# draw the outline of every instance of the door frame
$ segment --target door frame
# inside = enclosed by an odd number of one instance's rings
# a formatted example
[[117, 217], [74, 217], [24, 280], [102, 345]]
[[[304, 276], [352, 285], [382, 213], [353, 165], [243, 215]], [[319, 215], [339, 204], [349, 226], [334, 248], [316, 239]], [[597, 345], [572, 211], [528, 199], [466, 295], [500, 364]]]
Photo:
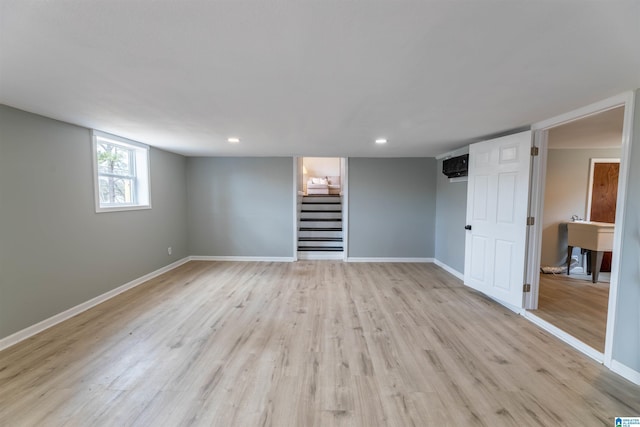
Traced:
[[343, 261], [348, 262], [348, 257], [349, 215], [349, 202], [348, 181], [349, 157], [341, 157], [341, 172], [342, 212], [343, 247]]
[[294, 262], [298, 261], [298, 249], [299, 211], [300, 192], [302, 188], [303, 175], [302, 162], [303, 157], [299, 156], [294, 156], [293, 159], [293, 232], [293, 254], [292, 259]]
[[[300, 207], [301, 199], [304, 193], [304, 185], [303, 160], [305, 156], [294, 156], [293, 159], [293, 223], [293, 262], [298, 261], [298, 243], [299, 225]], [[348, 189], [348, 169], [349, 157], [327, 156], [333, 158], [339, 158], [341, 166], [340, 174], [341, 174], [342, 207], [343, 247], [343, 262], [348, 260]]]
[[[534, 134], [534, 144], [540, 152], [532, 166], [532, 174], [530, 194], [530, 215], [536, 218], [534, 225], [530, 227], [529, 236], [527, 263], [528, 280], [531, 285], [531, 291], [525, 301], [525, 309], [536, 309], [538, 301], [539, 281], [539, 269], [541, 253], [542, 229], [542, 220], [544, 208], [544, 198], [548, 142], [548, 131], [553, 128], [568, 123], [618, 107], [625, 106], [620, 158], [620, 167], [614, 237], [612, 266], [608, 306], [605, 346], [603, 358], [604, 365], [610, 368], [612, 363], [613, 339], [614, 335], [620, 265], [620, 257], [622, 245], [622, 231], [624, 224], [624, 216], [629, 175], [629, 162], [631, 150], [631, 138], [633, 122], [635, 94], [632, 90], [532, 125], [532, 130]], [[576, 347], [575, 342], [568, 342]]]

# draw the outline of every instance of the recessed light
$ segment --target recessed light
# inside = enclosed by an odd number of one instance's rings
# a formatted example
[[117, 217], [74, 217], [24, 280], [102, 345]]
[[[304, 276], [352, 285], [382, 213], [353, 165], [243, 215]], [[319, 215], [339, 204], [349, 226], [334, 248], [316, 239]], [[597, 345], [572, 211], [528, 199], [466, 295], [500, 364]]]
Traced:
[[228, 142], [231, 143], [239, 143], [240, 141], [240, 139], [236, 137], [230, 137], [229, 139], [228, 137]]
[[375, 143], [378, 144], [385, 144], [387, 143], [387, 139], [383, 138], [379, 138], [375, 140]]

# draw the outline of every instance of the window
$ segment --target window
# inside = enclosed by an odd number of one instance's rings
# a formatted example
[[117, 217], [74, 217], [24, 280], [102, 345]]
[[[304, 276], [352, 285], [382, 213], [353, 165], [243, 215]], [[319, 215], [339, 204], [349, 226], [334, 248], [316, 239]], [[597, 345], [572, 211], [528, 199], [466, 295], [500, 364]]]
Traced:
[[105, 212], [151, 208], [149, 182], [149, 147], [139, 143], [97, 131], [93, 131], [93, 156], [95, 191], [96, 212]]

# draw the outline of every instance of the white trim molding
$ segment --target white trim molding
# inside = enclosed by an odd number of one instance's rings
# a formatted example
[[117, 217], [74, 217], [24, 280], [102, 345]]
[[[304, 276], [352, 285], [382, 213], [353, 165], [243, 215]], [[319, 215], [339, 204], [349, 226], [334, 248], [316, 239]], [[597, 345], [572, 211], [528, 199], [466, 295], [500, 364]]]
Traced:
[[621, 363], [614, 359], [611, 363], [610, 369], [614, 372], [618, 374], [632, 382], [640, 386], [640, 372], [637, 371]]
[[131, 281], [127, 283], [66, 310], [28, 327], [4, 338], [0, 339], [0, 350], [5, 349], [37, 334], [75, 316], [124, 292], [142, 284], [158, 276], [176, 268], [184, 264], [190, 260], [188, 256], [152, 272]]
[[462, 177], [449, 178], [448, 181], [448, 182], [452, 183], [459, 182], [467, 182], [468, 180], [468, 176], [464, 176]]
[[189, 259], [191, 261], [226, 261], [249, 262], [294, 262], [296, 257], [271, 257], [249, 256], [190, 256]]
[[532, 131], [549, 129], [578, 120], [624, 105], [628, 106], [633, 103], [633, 91], [628, 91], [617, 95], [571, 111], [549, 119], [532, 124], [531, 129]]
[[348, 176], [349, 172], [349, 157], [343, 157], [340, 162], [341, 164], [341, 183], [342, 187], [341, 191], [342, 201], [342, 226], [343, 248], [343, 255], [342, 260], [346, 262], [348, 258], [349, 242], [349, 180]]
[[620, 155], [621, 160], [619, 172], [619, 181], [615, 222], [616, 226], [614, 232], [614, 244], [612, 261], [606, 331], [605, 336], [605, 366], [611, 367], [613, 360], [613, 349], [618, 303], [617, 305], [620, 268], [620, 255], [622, 248], [622, 231], [624, 227], [627, 195], [627, 188], [629, 180], [632, 139], [635, 116], [635, 92], [633, 91], [619, 96], [625, 107], [622, 140], [622, 147]]
[[463, 282], [464, 282], [464, 274], [454, 269], [446, 264], [442, 262], [437, 259], [434, 259], [433, 262], [435, 264], [443, 269]]
[[299, 218], [301, 206], [299, 203], [304, 195], [304, 166], [300, 167], [303, 162], [304, 157], [293, 157], [293, 190], [294, 194], [293, 213], [293, 237], [292, 248], [294, 253], [293, 257], [293, 261], [297, 261], [297, 253], [299, 226]]
[[385, 257], [348, 257], [347, 262], [373, 263], [434, 263], [434, 258], [417, 258]]
[[533, 323], [557, 338], [598, 362], [602, 364], [604, 361], [604, 354], [596, 350], [569, 334], [548, 322], [542, 319], [529, 311], [524, 311], [523, 316]]

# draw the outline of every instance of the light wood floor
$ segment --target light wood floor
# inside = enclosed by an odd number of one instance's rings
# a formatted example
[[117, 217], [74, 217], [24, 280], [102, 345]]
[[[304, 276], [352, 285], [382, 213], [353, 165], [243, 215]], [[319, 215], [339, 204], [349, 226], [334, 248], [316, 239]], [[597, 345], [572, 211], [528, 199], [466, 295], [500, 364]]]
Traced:
[[459, 281], [433, 264], [369, 264], [309, 261], [294, 263], [191, 262], [0, 353], [0, 425], [5, 426], [350, 426], [613, 426], [613, 416], [640, 414], [640, 389], [594, 362], [522, 318], [463, 286]]
[[591, 283], [590, 279], [584, 280], [565, 275], [540, 274], [539, 307], [533, 313], [600, 352], [604, 352], [609, 290], [608, 284], [599, 283], [595, 284]]

